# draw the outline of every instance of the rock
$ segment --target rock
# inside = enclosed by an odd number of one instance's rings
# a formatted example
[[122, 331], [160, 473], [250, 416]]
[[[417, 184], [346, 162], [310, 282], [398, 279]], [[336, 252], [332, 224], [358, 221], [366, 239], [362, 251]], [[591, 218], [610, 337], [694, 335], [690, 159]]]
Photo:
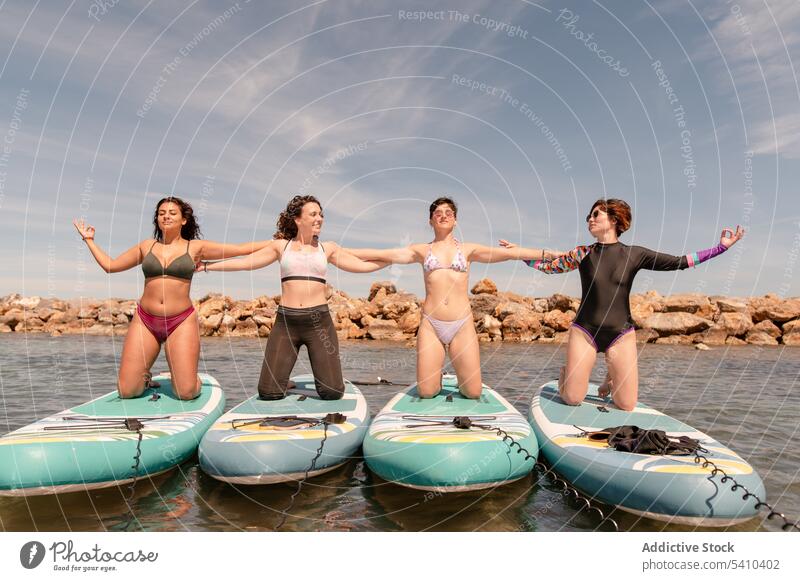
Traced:
[[782, 325], [782, 329], [784, 334], [800, 331], [800, 320], [792, 320]]
[[746, 342], [742, 340], [735, 337], [728, 337], [725, 342], [726, 345], [733, 346], [742, 346], [747, 344]]
[[400, 340], [404, 338], [403, 333], [400, 329], [396, 321], [392, 320], [378, 319], [369, 316], [369, 320], [365, 324], [366, 335], [371, 339], [382, 340]]
[[782, 300], [777, 295], [769, 294], [762, 297], [751, 299], [749, 305], [752, 315], [753, 320], [757, 323], [768, 319], [778, 323], [783, 323], [795, 319], [800, 318], [800, 299], [797, 298]]
[[406, 313], [412, 310], [416, 310], [419, 308], [415, 296], [406, 293], [391, 295], [379, 303], [375, 301], [379, 305], [383, 318], [397, 320], [401, 318]]
[[113, 325], [109, 324], [95, 324], [83, 330], [85, 335], [98, 336], [111, 336], [114, 334], [114, 330]]
[[548, 299], [544, 298], [534, 299], [534, 310], [540, 313], [544, 313], [548, 311], [547, 306], [548, 308]]
[[232, 308], [233, 304], [230, 298], [219, 295], [214, 295], [201, 302], [200, 307], [197, 314], [201, 317], [208, 317], [217, 314], [226, 312]]
[[258, 325], [251, 317], [237, 322], [234, 329], [230, 333], [231, 336], [245, 336], [254, 337], [258, 335]]
[[751, 332], [761, 332], [765, 333], [771, 337], [775, 339], [779, 338], [781, 335], [781, 329], [776, 326], [772, 321], [766, 320], [757, 324], [753, 327]]
[[389, 295], [397, 293], [397, 290], [395, 284], [389, 281], [380, 281], [372, 284], [370, 288], [369, 295], [367, 300], [372, 301], [379, 293], [379, 291], [383, 290], [385, 295]]
[[776, 345], [778, 344], [777, 340], [765, 332], [759, 331], [752, 331], [747, 334], [745, 341], [749, 344], [758, 345]]
[[502, 338], [502, 325], [500, 321], [494, 317], [487, 314], [478, 324], [478, 331], [486, 334], [488, 338], [493, 340]]
[[688, 334], [701, 331], [711, 327], [712, 322], [693, 314], [678, 312], [670, 312], [668, 313], [655, 313], [646, 318], [643, 327], [657, 331], [660, 335], [679, 334]]
[[666, 312], [686, 312], [691, 313], [703, 318], [711, 319], [717, 311], [706, 296], [698, 293], [687, 293], [668, 296], [663, 301], [664, 308]]
[[345, 333], [344, 338], [340, 333], [340, 338], [349, 339], [363, 339], [366, 335], [366, 330], [360, 327], [351, 321], [346, 319], [343, 323], [343, 327], [341, 331]]
[[562, 344], [567, 343], [569, 336], [569, 332], [560, 332], [555, 334], [553, 338], [553, 342], [557, 344]]
[[26, 316], [31, 316], [26, 314], [23, 310], [15, 308], [9, 310], [4, 314], [0, 317], [0, 324], [6, 324], [12, 328], [16, 327], [16, 325], [25, 320]]
[[26, 310], [30, 310], [34, 309], [39, 306], [42, 300], [41, 297], [35, 296], [30, 297], [20, 297], [12, 301], [10, 305]]
[[421, 320], [421, 312], [419, 308], [416, 308], [405, 313], [398, 321], [398, 326], [403, 333], [408, 334], [416, 334], [418, 330]]
[[80, 319], [96, 319], [98, 313], [98, 309], [93, 307], [83, 307], [79, 309], [77, 317]]
[[202, 336], [211, 336], [219, 327], [223, 318], [223, 313], [219, 313], [205, 317], [199, 317], [200, 325], [200, 331]]
[[574, 299], [568, 296], [557, 293], [548, 298], [548, 304], [547, 309], [548, 311], [559, 310], [564, 312], [568, 311], [572, 309], [572, 304]]
[[548, 312], [544, 316], [544, 324], [556, 331], [564, 331], [568, 330], [576, 315], [574, 311], [570, 310], [566, 312], [557, 310]]
[[13, 329], [9, 326], [5, 324], [0, 324], [0, 333], [8, 333], [13, 332]]
[[473, 316], [473, 317], [476, 322], [483, 319], [486, 314], [493, 315], [497, 305], [501, 302], [499, 297], [497, 295], [485, 294], [481, 294], [469, 298]]
[[34, 310], [33, 315], [43, 321], [47, 322], [51, 316], [59, 312], [54, 309], [46, 307], [41, 307], [41, 306]]
[[753, 323], [749, 314], [740, 312], [722, 312], [719, 316], [713, 328], [726, 331], [728, 335], [736, 336], [745, 334], [753, 328]]
[[271, 332], [271, 328], [266, 326], [260, 326], [259, 325], [257, 335], [258, 333], [258, 337], [268, 337]]
[[783, 344], [789, 346], [800, 346], [800, 331], [795, 331], [783, 335], [781, 339]]
[[257, 308], [276, 309], [278, 304], [273, 298], [266, 295], [262, 295], [255, 298], [254, 301], [258, 303]]
[[528, 305], [522, 303], [509, 301], [505, 301], [497, 305], [494, 310], [494, 316], [501, 320], [502, 320], [511, 315], [523, 315], [535, 313]]
[[275, 321], [275, 317], [270, 317], [259, 314], [254, 314], [252, 320], [260, 327], [265, 326], [271, 329]]
[[638, 329], [635, 331], [636, 343], [651, 343], [655, 341], [659, 338], [659, 333], [651, 329]]
[[510, 314], [503, 319], [501, 325], [502, 335], [504, 340], [519, 341], [532, 341], [540, 334], [542, 316], [529, 309], [527, 313]]
[[750, 314], [745, 299], [722, 297], [713, 296], [715, 297], [710, 297], [710, 301], [717, 306], [718, 310], [723, 313], [726, 312], [737, 312]]
[[724, 329], [716, 328], [712, 328], [700, 333], [698, 333], [693, 336], [694, 341], [708, 345], [725, 345], [729, 333]]
[[699, 343], [695, 345], [695, 348], [698, 350], [705, 350], [703, 351], [711, 350], [711, 348], [705, 344], [703, 343]]
[[113, 324], [114, 320], [114, 315], [111, 310], [107, 308], [104, 308], [98, 311], [96, 319], [98, 323], [105, 324]]
[[44, 322], [34, 316], [30, 315], [20, 322], [14, 327], [14, 331], [18, 333], [23, 332], [37, 332], [42, 331], [44, 326]]
[[479, 281], [472, 287], [471, 292], [473, 295], [486, 294], [497, 294], [497, 286], [491, 279], [485, 278]]
[[690, 345], [694, 343], [691, 337], [684, 335], [669, 335], [671, 336], [662, 337], [658, 338], [655, 342], [656, 344], [673, 345]]
[[77, 320], [77, 311], [74, 309], [69, 309], [65, 311], [58, 311], [49, 317], [48, 323], [59, 324], [66, 324], [71, 322]]
[[221, 322], [219, 326], [218, 330], [220, 334], [226, 334], [235, 328], [237, 321], [231, 315], [227, 314], [223, 314]]

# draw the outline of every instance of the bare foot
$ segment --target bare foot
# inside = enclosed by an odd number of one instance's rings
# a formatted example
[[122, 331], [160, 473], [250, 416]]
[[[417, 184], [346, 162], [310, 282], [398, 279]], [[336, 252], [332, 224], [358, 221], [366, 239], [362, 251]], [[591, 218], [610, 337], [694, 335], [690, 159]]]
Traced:
[[610, 395], [613, 384], [611, 377], [607, 376], [603, 383], [599, 386], [598, 391], [598, 396], [602, 398], [606, 398]]

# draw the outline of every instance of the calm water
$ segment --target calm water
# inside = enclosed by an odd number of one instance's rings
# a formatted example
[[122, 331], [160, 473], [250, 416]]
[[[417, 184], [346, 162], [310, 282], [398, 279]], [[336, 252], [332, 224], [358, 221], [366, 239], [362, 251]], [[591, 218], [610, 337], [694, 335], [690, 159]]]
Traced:
[[[688, 347], [647, 345], [640, 354], [641, 399], [730, 445], [756, 468], [765, 482], [769, 500], [788, 515], [800, 518], [800, 456], [798, 445], [800, 349], [744, 347], [698, 351]], [[563, 497], [549, 481], [538, 482], [531, 476], [494, 490], [436, 496], [386, 483], [371, 474], [360, 457], [340, 468], [306, 483], [283, 530], [437, 531], [555, 531], [596, 530], [598, 518]], [[113, 389], [121, 338], [0, 335], [0, 429], [7, 432]], [[200, 472], [195, 458], [164, 476], [136, 484], [133, 508], [139, 522], [130, 529], [175, 531], [272, 530], [295, 487], [291, 484], [237, 488], [217, 481]], [[8, 531], [33, 530], [118, 531], [128, 522], [128, 511], [118, 488], [103, 491], [24, 499], [0, 498], [0, 529]], [[494, 387], [524, 413], [537, 386], [556, 377], [564, 356], [563, 348], [548, 345], [492, 344], [481, 346], [485, 383]], [[254, 392], [265, 340], [204, 338], [201, 369], [216, 377], [225, 390], [229, 409]], [[342, 361], [347, 378], [374, 381], [377, 375], [400, 383], [414, 378], [414, 350], [399, 343], [350, 342], [342, 344]], [[687, 530], [617, 512], [613, 516], [624, 530]], [[390, 399], [398, 387], [362, 387], [374, 414]], [[778, 530], [776, 523], [752, 520], [738, 530]], [[302, 356], [294, 372], [309, 372], [306, 358]], [[594, 377], [599, 380], [605, 372], [601, 356]], [[162, 355], [153, 371], [167, 369]]]

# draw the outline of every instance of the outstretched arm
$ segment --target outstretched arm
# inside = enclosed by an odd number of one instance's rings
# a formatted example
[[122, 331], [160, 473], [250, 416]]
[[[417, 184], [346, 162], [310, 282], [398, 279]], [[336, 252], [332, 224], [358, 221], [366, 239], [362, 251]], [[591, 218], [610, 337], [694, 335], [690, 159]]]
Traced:
[[421, 262], [419, 255], [415, 250], [413, 246], [390, 249], [378, 249], [348, 248], [343, 250], [362, 260], [371, 260], [385, 262], [389, 264], [410, 264], [416, 262]]
[[681, 270], [698, 265], [723, 253], [744, 236], [744, 231], [741, 226], [737, 226], [736, 232], [727, 228], [723, 229], [719, 244], [714, 247], [680, 256], [665, 254], [641, 247], [637, 247], [641, 253], [640, 262], [640, 268], [659, 271]]
[[524, 262], [529, 266], [547, 274], [552, 274], [569, 272], [578, 268], [582, 260], [590, 251], [590, 246], [579, 246], [574, 249], [566, 253], [551, 259], [525, 260]]
[[480, 245], [473, 245], [469, 253], [468, 260], [476, 262], [489, 263], [494, 263], [511, 260], [542, 260], [555, 258], [562, 255], [563, 253], [545, 249], [527, 248], [518, 246], [505, 240], [500, 240], [501, 247], [491, 247]]
[[263, 248], [246, 256], [212, 263], [204, 261], [199, 261], [196, 270], [211, 271], [232, 271], [253, 270], [267, 266], [279, 259], [279, 248], [278, 244], [284, 241], [269, 240]]
[[349, 272], [360, 273], [373, 272], [385, 267], [390, 263], [386, 261], [373, 261], [363, 260], [352, 254], [346, 249], [333, 242], [328, 242], [327, 245], [331, 249], [328, 261], [332, 264], [345, 271]]
[[270, 245], [272, 241], [270, 240], [249, 242], [250, 243], [234, 244], [220, 243], [206, 240], [198, 241], [200, 247], [198, 259], [203, 260], [218, 260], [245, 255], [251, 254], [264, 248]]
[[95, 228], [87, 224], [83, 221], [73, 220], [73, 223], [90, 250], [94, 258], [105, 272], [112, 273], [124, 271], [134, 267], [141, 263], [142, 259], [142, 253], [138, 244], [128, 249], [116, 258], [111, 258], [94, 242]]

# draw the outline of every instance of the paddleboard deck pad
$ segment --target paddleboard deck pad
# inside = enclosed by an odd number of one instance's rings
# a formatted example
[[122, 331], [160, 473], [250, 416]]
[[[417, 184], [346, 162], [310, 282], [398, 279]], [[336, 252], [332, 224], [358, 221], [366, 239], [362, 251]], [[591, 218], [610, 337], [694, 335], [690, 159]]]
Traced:
[[[374, 418], [364, 442], [364, 454], [368, 467], [383, 479], [412, 488], [442, 492], [455, 492], [490, 488], [522, 478], [532, 470], [538, 450], [535, 435], [525, 418], [496, 391], [484, 385], [480, 399], [470, 399], [459, 394], [456, 376], [444, 375], [441, 393], [432, 398], [420, 399], [414, 386], [396, 395]], [[528, 451], [533, 458], [529, 458], [497, 432], [498, 427]], [[454, 425], [453, 418], [469, 418], [471, 426], [465, 429]]]
[[[0, 496], [24, 496], [54, 494], [95, 489], [130, 483], [134, 479], [163, 473], [183, 462], [195, 453], [203, 434], [222, 413], [225, 402], [224, 394], [215, 378], [201, 373], [202, 387], [200, 397], [185, 402], [174, 396], [169, 374], [153, 377], [161, 386], [147, 389], [141, 397], [121, 400], [116, 390], [88, 402], [47, 417], [0, 437]], [[137, 444], [140, 450], [138, 466], [134, 469]]]
[[[337, 468], [356, 455], [362, 443], [370, 417], [366, 401], [361, 391], [345, 379], [345, 393], [340, 400], [323, 400], [318, 397], [312, 374], [292, 377], [295, 385], [282, 400], [262, 400], [256, 395], [235, 407], [218, 419], [202, 440], [199, 450], [200, 465], [203, 471], [216, 479], [234, 484], [255, 485], [299, 480], [307, 475], [314, 476]], [[327, 417], [342, 423], [328, 423], [327, 431], [321, 422]], [[308, 470], [321, 444], [323, 449], [312, 468]]]
[[759, 498], [766, 498], [763, 483], [753, 467], [733, 451], [709, 436], [659, 411], [640, 403], [630, 412], [620, 410], [597, 395], [598, 384], [591, 384], [585, 401], [580, 406], [570, 406], [563, 403], [558, 394], [557, 382], [550, 382], [541, 387], [530, 406], [529, 417], [541, 446], [542, 454], [554, 470], [588, 496], [633, 514], [661, 521], [696, 526], [728, 526], [749, 520], [758, 514], [753, 497], [743, 501], [744, 490], [731, 491], [732, 481], [722, 482], [722, 474], [712, 475], [713, 467], [695, 461], [696, 455], [652, 455], [617, 451], [604, 441], [595, 441], [583, 433], [624, 425], [635, 425], [641, 428], [663, 430], [670, 436], [686, 436], [697, 440], [708, 452], [701, 453]]

